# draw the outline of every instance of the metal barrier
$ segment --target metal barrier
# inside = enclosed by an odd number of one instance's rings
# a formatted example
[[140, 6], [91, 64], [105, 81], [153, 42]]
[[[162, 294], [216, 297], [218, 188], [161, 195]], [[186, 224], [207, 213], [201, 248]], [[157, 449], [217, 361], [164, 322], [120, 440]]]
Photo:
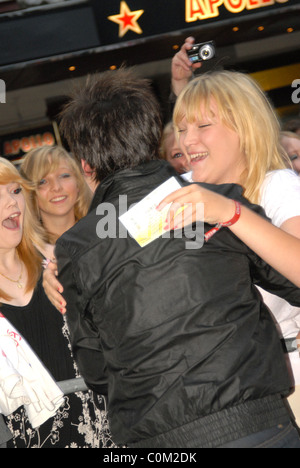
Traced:
[[73, 378], [75, 379], [71, 379], [63, 381], [57, 382], [57, 384], [65, 395], [76, 392], [82, 391], [86, 391], [89, 389], [88, 388], [85, 383], [83, 378]]

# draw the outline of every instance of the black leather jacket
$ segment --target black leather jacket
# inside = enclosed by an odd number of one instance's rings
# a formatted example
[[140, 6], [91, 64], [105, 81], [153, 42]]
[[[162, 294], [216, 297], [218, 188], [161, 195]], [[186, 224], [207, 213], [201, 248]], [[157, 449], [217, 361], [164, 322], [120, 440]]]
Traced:
[[[67, 316], [74, 351], [80, 371], [90, 388], [99, 393], [103, 393], [107, 382], [110, 429], [115, 442], [135, 447], [168, 447], [213, 446], [272, 426], [272, 418], [282, 417], [281, 396], [289, 393], [290, 383], [280, 342], [273, 321], [254, 283], [286, 299], [293, 305], [300, 306], [300, 290], [272, 269], [225, 227], [200, 249], [186, 250], [184, 238], [158, 239], [142, 249], [131, 237], [98, 239], [96, 226], [108, 214], [97, 215], [97, 206], [101, 203], [112, 203], [116, 208], [116, 222], [118, 217], [119, 195], [128, 195], [128, 205], [138, 201], [163, 182], [175, 174], [172, 168], [163, 162], [155, 161], [135, 169], [120, 171], [104, 180], [97, 189], [90, 213], [58, 240], [56, 250], [60, 280], [64, 287], [64, 295], [68, 303]], [[238, 185], [208, 186], [207, 187], [250, 205], [241, 197], [241, 189]]]

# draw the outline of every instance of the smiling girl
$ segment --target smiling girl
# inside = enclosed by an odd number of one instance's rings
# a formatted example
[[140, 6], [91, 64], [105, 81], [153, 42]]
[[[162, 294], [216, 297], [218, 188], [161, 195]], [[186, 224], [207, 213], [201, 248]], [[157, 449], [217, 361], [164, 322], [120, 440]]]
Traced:
[[[45, 252], [54, 249], [46, 245], [43, 235], [43, 231], [32, 210], [30, 200], [33, 190], [28, 182], [22, 178], [15, 167], [5, 159], [0, 158], [0, 311], [12, 324], [25, 339], [47, 369], [58, 382], [80, 377], [70, 349], [68, 328], [63, 318], [50, 303], [44, 292], [41, 279], [42, 265], [42, 258]], [[65, 396], [65, 401], [53, 417], [37, 428], [33, 429], [22, 406], [4, 419], [13, 436], [12, 440], [8, 442], [8, 448], [93, 448], [112, 446], [105, 415], [104, 399], [100, 402], [103, 407], [101, 411], [96, 407], [91, 391], [82, 391]]]
[[183, 174], [189, 171], [189, 164], [186, 156], [181, 150], [178, 145], [174, 127], [172, 122], [169, 122], [165, 127], [163, 132], [161, 144], [161, 154], [162, 158], [169, 162], [174, 168], [178, 174]]
[[[14, 304], [21, 305], [28, 300], [31, 292], [41, 273], [41, 256], [38, 251], [37, 248], [44, 254], [48, 251], [43, 232], [34, 215], [31, 210], [29, 202], [30, 195], [29, 186], [20, 176], [16, 169], [13, 175], [11, 174], [13, 166], [4, 158], [0, 158], [0, 219], [0, 276], [1, 274], [0, 299], [8, 301], [13, 301]], [[23, 237], [23, 230], [27, 235]]]
[[[201, 75], [189, 83], [182, 91], [177, 100], [174, 112], [174, 125], [178, 132], [179, 147], [188, 155], [192, 171], [189, 182], [221, 184], [235, 183], [242, 186], [244, 194], [250, 201], [263, 207], [272, 224], [242, 207], [240, 219], [229, 229], [262, 258], [300, 288], [300, 179], [291, 169], [287, 169], [288, 157], [280, 142], [280, 127], [275, 111], [258, 84], [249, 76], [237, 72], [221, 71]], [[293, 409], [300, 425], [300, 362], [296, 344], [300, 327], [300, 309], [291, 307], [286, 303], [262, 291], [265, 300], [278, 322], [281, 334], [284, 339], [297, 388], [292, 401]], [[216, 195], [195, 183], [168, 196], [160, 206], [161, 210], [167, 203], [176, 203], [176, 207], [189, 202], [193, 207], [189, 222], [195, 221], [196, 203], [205, 203], [205, 221], [211, 224], [225, 223], [232, 218], [234, 211], [234, 201]], [[175, 218], [170, 227], [181, 226], [180, 221]]]
[[286, 150], [293, 166], [293, 168], [298, 175], [300, 175], [300, 135], [290, 132], [282, 132], [281, 135], [281, 142], [283, 146]]
[[44, 147], [33, 150], [26, 155], [21, 167], [21, 174], [28, 180], [33, 183], [35, 188], [34, 203], [35, 211], [43, 226], [47, 234], [48, 240], [51, 244], [55, 244], [56, 240], [66, 231], [72, 227], [79, 219], [86, 215], [91, 201], [92, 194], [85, 181], [78, 165], [65, 149], [59, 146], [52, 147]]

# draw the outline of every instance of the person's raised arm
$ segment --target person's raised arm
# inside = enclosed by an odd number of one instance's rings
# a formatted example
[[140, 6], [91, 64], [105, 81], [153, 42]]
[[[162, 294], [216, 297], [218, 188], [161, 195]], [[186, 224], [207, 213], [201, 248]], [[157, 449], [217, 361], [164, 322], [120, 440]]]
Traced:
[[172, 79], [171, 83], [172, 89], [175, 95], [178, 96], [187, 83], [188, 83], [193, 75], [193, 71], [200, 68], [203, 64], [200, 62], [193, 65], [186, 52], [191, 49], [195, 42], [195, 39], [192, 37], [187, 37], [179, 52], [176, 53], [172, 60], [172, 64], [171, 69]]
[[64, 290], [63, 294], [67, 304], [67, 311], [66, 315], [72, 348], [73, 354], [78, 366], [80, 373], [84, 379], [88, 387], [98, 394], [107, 394], [106, 364], [97, 327], [93, 323], [93, 317], [90, 311], [89, 305], [91, 298], [88, 291], [78, 282], [78, 272], [73, 270], [73, 265], [71, 260], [63, 246], [57, 242], [55, 252], [57, 262], [58, 276]]
[[300, 239], [292, 235], [281, 229], [276, 227], [266, 220], [247, 208], [243, 206], [240, 221], [230, 228], [233, 233], [238, 237], [261, 258], [293, 283], [300, 289]]

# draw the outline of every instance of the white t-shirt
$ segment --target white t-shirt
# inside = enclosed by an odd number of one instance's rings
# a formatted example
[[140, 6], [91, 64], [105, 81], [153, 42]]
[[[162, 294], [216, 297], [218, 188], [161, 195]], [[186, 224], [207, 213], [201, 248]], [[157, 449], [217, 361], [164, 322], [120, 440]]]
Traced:
[[300, 216], [300, 177], [294, 172], [288, 169], [278, 170], [268, 173], [262, 186], [261, 193], [261, 199], [260, 204], [264, 209], [267, 215], [275, 226], [281, 227], [284, 222], [291, 218]]
[[[300, 177], [291, 170], [279, 170], [268, 173], [261, 189], [261, 200], [260, 204], [264, 208], [267, 215], [275, 226], [281, 227], [284, 222], [291, 218], [300, 216]], [[295, 338], [298, 334], [300, 330], [300, 308], [291, 306], [288, 302], [278, 297], [260, 289], [265, 302], [273, 314], [278, 325], [280, 334], [285, 338]], [[300, 384], [300, 362], [299, 353], [297, 351], [288, 354], [296, 386]]]
[[[261, 189], [261, 199], [260, 204], [264, 209], [267, 215], [275, 226], [281, 227], [284, 222], [291, 218], [300, 216], [300, 178], [294, 171], [287, 169], [271, 171], [267, 175]], [[284, 338], [295, 338], [298, 334], [300, 330], [300, 308], [291, 306], [288, 302], [259, 288], [265, 302], [271, 311], [278, 325], [279, 334]], [[288, 355], [291, 364], [295, 382], [296, 385], [300, 385], [300, 360], [298, 351]], [[193, 182], [191, 172], [182, 176], [187, 182]]]

